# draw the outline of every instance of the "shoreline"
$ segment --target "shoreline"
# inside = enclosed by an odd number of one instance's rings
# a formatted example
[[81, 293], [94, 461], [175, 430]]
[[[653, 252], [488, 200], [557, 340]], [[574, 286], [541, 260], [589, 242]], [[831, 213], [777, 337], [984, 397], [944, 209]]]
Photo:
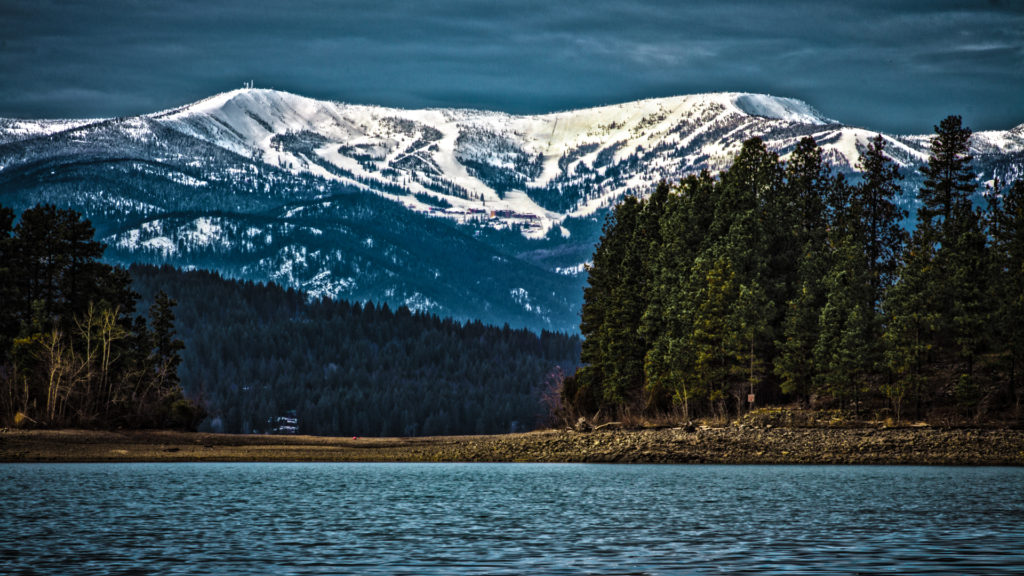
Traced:
[[164, 431], [0, 430], [0, 462], [481, 462], [519, 462], [761, 464], [982, 465], [1024, 466], [1024, 430], [999, 428], [805, 428], [729, 426], [692, 429], [605, 430], [588, 432], [549, 430], [504, 435], [391, 438], [360, 438], [305, 436], [238, 435]]

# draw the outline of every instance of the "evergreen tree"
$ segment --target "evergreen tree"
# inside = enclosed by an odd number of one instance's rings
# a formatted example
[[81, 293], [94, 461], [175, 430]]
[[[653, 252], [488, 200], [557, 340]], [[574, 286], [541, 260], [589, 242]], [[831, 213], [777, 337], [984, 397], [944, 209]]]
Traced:
[[910, 245], [911, 252], [889, 303], [889, 341], [895, 348], [889, 353], [890, 365], [900, 375], [911, 371], [912, 393], [918, 403], [918, 416], [923, 392], [931, 398], [947, 393], [951, 379], [953, 393], [962, 407], [972, 410], [978, 402], [981, 389], [975, 371], [976, 361], [986, 348], [985, 327], [990, 311], [981, 287], [986, 285], [989, 258], [985, 232], [980, 216], [973, 207], [974, 178], [969, 151], [970, 130], [962, 126], [959, 116], [949, 116], [936, 127], [928, 163], [921, 169], [926, 179], [919, 192], [918, 225]]
[[13, 210], [0, 205], [0, 366], [6, 362], [15, 336], [19, 329], [17, 280], [14, 271], [15, 243], [12, 237], [14, 214]]
[[776, 345], [779, 352], [774, 362], [775, 373], [780, 379], [780, 388], [783, 393], [793, 395], [802, 401], [807, 401], [811, 392], [815, 374], [814, 349], [818, 342], [820, 313], [825, 303], [823, 280], [828, 270], [827, 247], [809, 241], [805, 246], [798, 270], [798, 281], [796, 295], [788, 303], [780, 340]]
[[633, 240], [626, 258], [625, 267], [634, 275], [619, 287], [623, 294], [622, 300], [628, 300], [628, 333], [633, 336], [631, 340], [623, 340], [631, 345], [623, 351], [627, 359], [623, 364], [633, 400], [640, 411], [660, 411], [666, 409], [670, 400], [665, 390], [648, 382], [646, 378], [646, 358], [653, 343], [664, 329], [663, 314], [651, 312], [653, 308], [661, 307], [661, 294], [658, 284], [661, 267], [660, 262], [664, 244], [662, 224], [671, 191], [666, 181], [661, 181], [647, 200], [643, 202]]
[[609, 343], [612, 356], [617, 359], [613, 366], [610, 379], [606, 384], [605, 397], [631, 408], [644, 410], [660, 402], [645, 384], [644, 363], [650, 340], [656, 338], [659, 327], [644, 323], [644, 315], [655, 293], [658, 255], [662, 249], [661, 220], [669, 192], [668, 184], [661, 181], [648, 199], [639, 202], [632, 236], [629, 240], [622, 264], [622, 274], [613, 296], [615, 305]]
[[[584, 407], [591, 406], [596, 408], [598, 402], [606, 402], [620, 406], [625, 400], [626, 391], [632, 387], [636, 373], [635, 366], [617, 367], [619, 359], [612, 351], [630, 353], [634, 346], [636, 335], [630, 334], [636, 302], [628, 286], [631, 277], [625, 268], [627, 253], [634, 249], [633, 242], [642, 205], [635, 197], [627, 197], [622, 203], [618, 204], [606, 220], [601, 239], [595, 249], [593, 263], [589, 268], [588, 285], [584, 290], [584, 300], [581, 312], [581, 332], [585, 338], [582, 349], [582, 361], [584, 365], [577, 377], [577, 397], [570, 400], [573, 405]], [[634, 256], [627, 262], [635, 268], [639, 265]]]
[[870, 142], [866, 151], [861, 157], [859, 167], [862, 172], [862, 180], [855, 188], [855, 212], [859, 214], [866, 244], [865, 248], [871, 272], [874, 302], [876, 306], [881, 300], [883, 293], [893, 282], [902, 257], [902, 252], [907, 240], [907, 234], [901, 224], [908, 214], [896, 203], [902, 192], [899, 182], [902, 178], [897, 166], [885, 156], [885, 139], [879, 134]]
[[602, 386], [602, 396], [607, 403], [623, 408], [637, 404], [643, 389], [643, 361], [646, 351], [646, 344], [639, 332], [642, 315], [646, 307], [645, 296], [649, 286], [647, 259], [651, 242], [655, 242], [657, 219], [645, 218], [647, 202], [637, 201], [623, 204], [625, 208], [618, 221], [627, 234], [620, 269], [614, 286], [603, 337], [606, 345], [606, 357], [615, 360], [606, 364]]
[[710, 225], [708, 233], [712, 241], [727, 235], [735, 220], [751, 212], [759, 212], [765, 203], [774, 201], [777, 192], [781, 189], [784, 175], [783, 169], [779, 162], [778, 155], [768, 150], [759, 138], [752, 138], [744, 143], [732, 166], [721, 174], [719, 186], [717, 186], [713, 220]]
[[[896, 203], [901, 192], [899, 169], [885, 156], [885, 139], [879, 135], [870, 142], [860, 161], [862, 176], [860, 183], [832, 195], [835, 200], [844, 199], [845, 205], [835, 205], [833, 213], [839, 215], [831, 231], [832, 245], [836, 247], [831, 278], [838, 273], [858, 280], [856, 286], [831, 283], [827, 297], [833, 319], [837, 313], [854, 327], [842, 330], [843, 338], [838, 338], [835, 331], [830, 345], [846, 347], [846, 364], [855, 363], [859, 380], [854, 391], [858, 397], [862, 389], [885, 389], [892, 384], [892, 377], [888, 376], [884, 336], [886, 321], [882, 307], [886, 291], [891, 287], [902, 257], [907, 235], [900, 223], [907, 215]], [[835, 371], [837, 364], [819, 366], [824, 372]], [[837, 295], [835, 290], [843, 290], [845, 294]]]
[[746, 394], [755, 394], [755, 390], [764, 379], [768, 361], [763, 349], [764, 344], [770, 341], [771, 331], [769, 321], [773, 316], [774, 303], [770, 301], [756, 280], [739, 286], [739, 292], [727, 320], [727, 339], [726, 348], [730, 350], [734, 361], [731, 372], [732, 394], [736, 402], [737, 412], [741, 410]]
[[1014, 404], [1019, 420], [1021, 403], [1024, 392], [1024, 312], [1024, 180], [1018, 180], [1004, 189], [997, 184], [990, 198], [990, 232], [992, 239], [992, 268], [991, 297], [994, 306], [992, 324], [1000, 368], [1005, 375], [1007, 398]]
[[181, 362], [180, 352], [184, 349], [184, 343], [175, 336], [173, 307], [177, 305], [176, 301], [168, 297], [166, 293], [159, 291], [156, 296], [153, 304], [150, 309], [150, 323], [151, 327], [150, 338], [153, 348], [152, 362], [160, 387], [164, 389], [175, 389], [179, 384], [177, 369]]
[[811, 137], [804, 137], [798, 144], [787, 163], [785, 194], [791, 199], [789, 208], [774, 216], [775, 221], [787, 224], [777, 232], [781, 241], [772, 251], [779, 264], [780, 272], [785, 275], [786, 288], [779, 302], [781, 316], [777, 329], [778, 340], [775, 345], [777, 351], [773, 361], [774, 374], [780, 378], [780, 391], [806, 401], [810, 392], [813, 376], [813, 349], [817, 342], [820, 310], [824, 303], [823, 279], [827, 270], [827, 247], [825, 240], [827, 225], [827, 203], [832, 196], [835, 183], [830, 167], [823, 161], [820, 149]]
[[[785, 173], [777, 155], [766, 150], [762, 142], [756, 139], [746, 142], [735, 163], [722, 176], [720, 189], [736, 188], [727, 194], [739, 199], [738, 209], [727, 217], [720, 203], [715, 216], [730, 219], [726, 233], [715, 242], [728, 257], [736, 274], [737, 291], [731, 305], [734, 317], [728, 325], [727, 342], [738, 345], [730, 347], [735, 364], [730, 365], [731, 382], [725, 392], [735, 399], [737, 411], [741, 408], [753, 373], [762, 374], [765, 367], [770, 367], [775, 354], [773, 336], [779, 328], [785, 304], [792, 292], [799, 248], [794, 251], [794, 245], [803, 234], [803, 222], [793, 220], [790, 200], [785, 200], [787, 184], [784, 180]], [[820, 165], [813, 161], [816, 148], [811, 141], [805, 141], [801, 154], [809, 157], [807, 163], [820, 177]], [[801, 205], [808, 203], [805, 195], [815, 193], [804, 190], [795, 196]], [[817, 229], [813, 223], [807, 222], [808, 229]], [[795, 184], [790, 189], [797, 190]]]
[[[173, 426], [165, 399], [178, 403], [177, 410], [196, 415], [195, 406], [183, 398], [176, 374], [178, 363], [168, 363], [159, 376], [141, 360], [149, 355], [144, 319], [131, 317], [138, 295], [131, 291], [127, 271], [98, 262], [105, 246], [93, 239], [93, 226], [74, 211], [57, 209], [51, 205], [40, 205], [23, 212], [17, 225], [12, 227], [13, 212], [0, 207], [0, 290], [3, 301], [0, 330], [0, 420], [17, 425], [28, 423], [51, 426]], [[173, 315], [162, 319], [163, 330], [173, 330]], [[196, 420], [180, 422], [183, 427], [194, 427]]]
[[650, 345], [645, 360], [645, 379], [653, 410], [672, 403], [683, 409], [684, 416], [689, 417], [690, 400], [696, 397], [687, 387], [692, 360], [685, 342], [691, 330], [694, 312], [688, 294], [692, 266], [702, 247], [710, 243], [707, 233], [714, 213], [715, 181], [706, 171], [683, 179], [674, 193], [667, 197], [661, 220], [662, 247], [654, 260], [656, 267], [655, 280], [642, 325], [643, 333]]
[[97, 301], [112, 296], [107, 290], [115, 291], [122, 286], [110, 286], [107, 277], [113, 273], [113, 268], [97, 261], [106, 247], [93, 239], [94, 231], [88, 220], [82, 220], [79, 214], [71, 210], [61, 210], [48, 203], [26, 210], [14, 230], [17, 241], [13, 261], [14, 276], [21, 301], [15, 304], [22, 322], [29, 323], [35, 306], [44, 317], [55, 320], [58, 326], [66, 330], [70, 329], [74, 312], [83, 310], [90, 301]]
[[830, 394], [844, 404], [853, 400], [855, 407], [859, 412], [859, 401], [865, 378], [874, 368], [876, 360], [873, 356], [871, 323], [874, 311], [870, 301], [870, 282], [866, 256], [861, 249], [861, 245], [852, 237], [845, 236], [837, 240], [833, 264], [825, 279], [825, 303], [820, 315], [818, 340], [814, 350], [814, 360], [818, 369], [816, 384], [819, 391]]
[[740, 287], [734, 265], [727, 254], [710, 251], [702, 255], [694, 265], [691, 298], [694, 311], [691, 331], [687, 336], [684, 344], [692, 360], [688, 363], [692, 370], [692, 376], [683, 378], [681, 384], [681, 397], [688, 413], [690, 400], [706, 399], [712, 411], [725, 415], [725, 401], [729, 392], [731, 379], [736, 373], [735, 366], [738, 353], [734, 345], [738, 339], [730, 337], [730, 314], [739, 296]]
[[810, 241], [819, 241], [823, 239], [826, 225], [825, 218], [825, 202], [833, 184], [831, 169], [823, 160], [821, 151], [812, 137], [804, 137], [799, 142], [790, 156], [785, 167], [785, 184], [780, 191], [784, 201], [779, 203], [779, 211], [772, 216], [783, 222], [792, 222], [793, 232], [792, 244], [799, 250]]
[[918, 193], [921, 206], [918, 212], [919, 219], [922, 225], [934, 227], [951, 219], [957, 206], [964, 203], [969, 203], [972, 194], [976, 188], [971, 163], [973, 158], [969, 153], [971, 130], [961, 125], [961, 116], [949, 116], [935, 127], [935, 135], [931, 142], [929, 159], [921, 169], [925, 179]]
[[980, 391], [974, 369], [977, 358], [985, 348], [984, 328], [988, 320], [988, 305], [981, 289], [986, 280], [985, 265], [988, 261], [986, 234], [978, 213], [973, 207], [972, 196], [976, 188], [969, 147], [971, 131], [962, 125], [959, 116], [949, 116], [937, 126], [928, 163], [921, 169], [926, 179], [918, 194], [922, 204], [919, 217], [923, 230], [937, 246], [928, 289], [935, 294], [933, 311], [939, 322], [934, 345], [940, 358], [949, 357], [955, 364], [952, 371], [955, 395], [962, 407], [972, 411], [979, 399]]
[[940, 316], [935, 302], [936, 296], [931, 287], [935, 257], [935, 245], [927, 239], [929, 235], [920, 226], [914, 233], [905, 253], [904, 261], [898, 272], [898, 280], [891, 289], [887, 291], [883, 307], [886, 312], [885, 351], [887, 364], [896, 379], [886, 384], [886, 392], [896, 409], [898, 416], [902, 411], [902, 402], [908, 398], [914, 403], [915, 413], [918, 418], [922, 417], [923, 404], [930, 400], [931, 396], [926, 386], [935, 337], [940, 325]]
[[944, 294], [948, 297], [949, 307], [946, 311], [945, 323], [950, 334], [956, 359], [955, 378], [955, 393], [958, 404], [969, 412], [974, 412], [984, 392], [976, 367], [981, 357], [989, 349], [992, 300], [987, 297], [986, 291], [991, 284], [987, 237], [979, 213], [966, 203], [959, 203], [952, 220], [955, 225], [946, 244], [939, 248], [939, 267], [947, 272], [942, 281]]

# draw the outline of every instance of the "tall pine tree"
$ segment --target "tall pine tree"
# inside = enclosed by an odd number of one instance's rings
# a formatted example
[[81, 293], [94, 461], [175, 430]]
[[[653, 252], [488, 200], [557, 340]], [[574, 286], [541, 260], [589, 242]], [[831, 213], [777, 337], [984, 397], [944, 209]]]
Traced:
[[1021, 405], [1024, 398], [1024, 180], [1018, 180], [1004, 189], [997, 184], [990, 198], [990, 232], [992, 239], [992, 277], [990, 296], [994, 305], [991, 325], [993, 329], [998, 362], [997, 368], [1002, 372], [1006, 383], [1006, 398], [1014, 405], [1018, 420], [1022, 417]]
[[935, 134], [930, 145], [930, 155], [927, 163], [920, 169], [925, 179], [917, 194], [922, 206], [917, 210], [920, 223], [936, 226], [951, 219], [957, 206], [966, 202], [970, 202], [971, 196], [976, 189], [975, 177], [971, 168], [972, 157], [969, 153], [971, 130], [962, 126], [961, 116], [950, 116], [944, 119], [935, 128]]
[[[582, 348], [582, 360], [584, 367], [578, 372], [576, 397], [570, 401], [584, 410], [606, 403], [620, 407], [625, 400], [626, 392], [635, 384], [636, 370], [632, 365], [623, 368], [614, 354], [633, 351], [638, 327], [633, 321], [636, 305], [636, 294], [627, 288], [631, 277], [627, 265], [636, 268], [643, 264], [636, 260], [634, 242], [639, 216], [643, 207], [641, 202], [634, 197], [628, 197], [617, 205], [605, 221], [604, 232], [595, 249], [593, 262], [588, 271], [588, 285], [584, 290], [584, 301], [581, 314], [581, 332], [585, 339]], [[642, 359], [640, 373], [642, 378]]]
[[854, 211], [859, 215], [872, 278], [873, 297], [875, 305], [881, 301], [883, 293], [893, 282], [902, 257], [902, 252], [907, 240], [907, 234], [902, 225], [908, 213], [897, 204], [902, 192], [899, 182], [902, 178], [896, 165], [885, 154], [885, 139], [879, 134], [869, 144], [860, 161], [859, 167], [862, 172], [862, 180], [856, 187]]

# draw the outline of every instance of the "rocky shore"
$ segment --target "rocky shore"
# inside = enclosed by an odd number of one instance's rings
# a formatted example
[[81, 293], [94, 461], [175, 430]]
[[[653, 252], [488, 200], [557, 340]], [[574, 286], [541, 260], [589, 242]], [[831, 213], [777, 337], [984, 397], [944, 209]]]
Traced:
[[1024, 429], [904, 427], [808, 428], [729, 426], [638, 430], [604, 430], [585, 432], [550, 430], [519, 434], [482, 436], [401, 438], [351, 438], [294, 436], [235, 435], [149, 431], [113, 432], [72, 430], [52, 431], [13, 430], [0, 432], [0, 462], [238, 461], [523, 462], [779, 464], [907, 464], [946, 465], [1024, 465]]

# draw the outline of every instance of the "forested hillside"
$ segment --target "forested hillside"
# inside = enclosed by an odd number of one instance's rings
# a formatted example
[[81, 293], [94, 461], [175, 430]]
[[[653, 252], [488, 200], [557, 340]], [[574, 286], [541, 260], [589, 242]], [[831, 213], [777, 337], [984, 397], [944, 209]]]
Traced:
[[575, 336], [487, 326], [478, 322], [464, 323], [398, 308], [323, 299], [310, 301], [305, 294], [276, 286], [226, 280], [213, 273], [136, 265], [130, 268], [134, 287], [147, 303], [162, 289], [176, 300], [177, 327], [185, 346], [179, 371], [185, 389], [204, 403], [211, 416], [203, 428], [229, 432], [268, 432], [276, 426], [278, 417], [297, 417], [299, 433], [381, 436], [492, 433], [529, 429], [544, 423], [547, 413], [540, 397], [560, 369], [571, 374], [578, 364], [580, 340]]
[[[225, 280], [215, 274], [136, 265], [128, 270], [99, 262], [106, 246], [95, 240], [93, 226], [76, 212], [42, 204], [24, 211], [17, 220], [13, 211], [0, 206], [0, 423], [13, 426], [115, 428], [167, 427], [194, 428], [209, 413], [203, 428], [229, 432], [296, 431], [309, 434], [396, 435], [489, 433], [528, 429], [544, 423], [549, 413], [541, 398], [556, 385], [563, 370], [571, 373], [578, 364], [580, 343], [578, 337], [465, 323], [399, 308], [321, 299], [276, 286]], [[139, 305], [149, 309], [148, 317], [135, 315]]]
[[582, 368], [565, 385], [562, 396], [571, 412], [606, 415], [679, 413], [684, 417], [735, 414], [753, 406], [794, 401], [890, 415], [896, 419], [951, 414], [962, 419], [989, 416], [1020, 418], [1024, 352], [1024, 182], [979, 184], [969, 151], [971, 132], [953, 115], [936, 127], [917, 197], [917, 225], [911, 234], [900, 225], [907, 215], [899, 206], [902, 172], [886, 155], [886, 140], [876, 137], [861, 158], [862, 179], [854, 183], [831, 170], [814, 139], [804, 137], [784, 163], [757, 138], [747, 140], [731, 167], [715, 177], [706, 172], [684, 178], [677, 186], [662, 185], [647, 199], [626, 198], [608, 218], [590, 270], [582, 314]]

